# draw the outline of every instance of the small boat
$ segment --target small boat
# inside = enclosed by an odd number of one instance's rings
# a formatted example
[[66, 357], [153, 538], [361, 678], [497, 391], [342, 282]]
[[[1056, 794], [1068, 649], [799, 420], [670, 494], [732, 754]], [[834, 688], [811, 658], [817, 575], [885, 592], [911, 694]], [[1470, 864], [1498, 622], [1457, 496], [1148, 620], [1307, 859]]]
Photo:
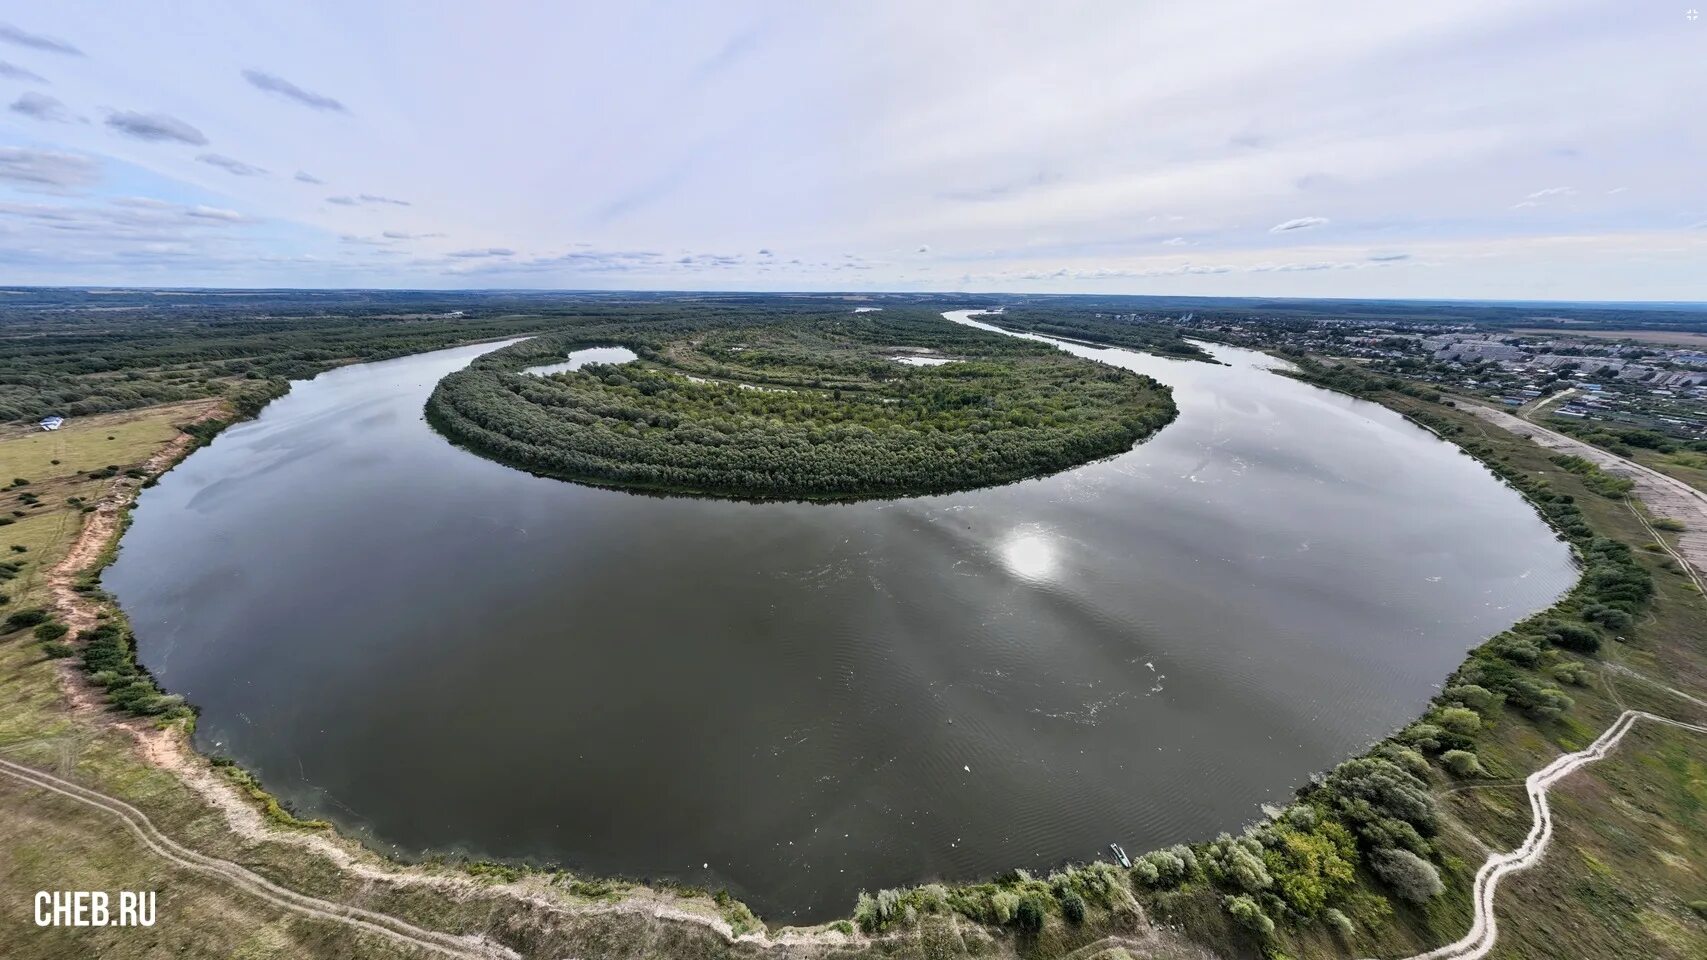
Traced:
[[1109, 847], [1119, 864], [1124, 868], [1131, 869], [1132, 863], [1125, 851], [1118, 843], [1110, 843]]

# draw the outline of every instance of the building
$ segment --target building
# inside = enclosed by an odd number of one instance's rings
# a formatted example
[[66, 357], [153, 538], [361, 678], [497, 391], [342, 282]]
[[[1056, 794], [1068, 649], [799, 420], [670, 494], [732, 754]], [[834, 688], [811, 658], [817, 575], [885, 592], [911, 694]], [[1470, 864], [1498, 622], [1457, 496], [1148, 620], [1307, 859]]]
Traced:
[[47, 431], [54, 431], [59, 429], [64, 422], [64, 418], [57, 416], [49, 416], [42, 419], [39, 424], [42, 430]]

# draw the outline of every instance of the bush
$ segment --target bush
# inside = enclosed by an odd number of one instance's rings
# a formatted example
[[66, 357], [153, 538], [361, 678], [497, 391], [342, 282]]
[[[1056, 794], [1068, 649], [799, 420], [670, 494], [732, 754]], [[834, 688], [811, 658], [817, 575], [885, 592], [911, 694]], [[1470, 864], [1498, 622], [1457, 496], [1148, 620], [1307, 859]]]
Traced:
[[1391, 741], [1385, 741], [1374, 750], [1375, 755], [1391, 761], [1413, 775], [1420, 778], [1427, 776], [1429, 771], [1428, 761], [1417, 751]]
[[1462, 778], [1483, 775], [1483, 770], [1475, 753], [1465, 750], [1450, 750], [1441, 755], [1441, 762], [1454, 776]]
[[1586, 605], [1580, 613], [1581, 620], [1598, 624], [1612, 630], [1620, 630], [1628, 627], [1634, 622], [1631, 613], [1599, 602]]
[[1007, 891], [997, 891], [990, 896], [990, 915], [993, 922], [999, 925], [1005, 925], [1012, 921], [1018, 910], [1020, 899], [1017, 894]]
[[1206, 848], [1209, 872], [1216, 880], [1248, 893], [1260, 892], [1271, 886], [1273, 881], [1261, 857], [1262, 849], [1260, 842], [1249, 836], [1236, 839], [1224, 834]]
[[1077, 892], [1068, 891], [1060, 900], [1063, 916], [1068, 922], [1076, 925], [1084, 921], [1086, 914], [1086, 904], [1084, 900]]
[[1324, 912], [1324, 919], [1342, 941], [1350, 941], [1355, 934], [1355, 928], [1350, 918], [1340, 910], [1334, 908], [1330, 908]]
[[1240, 895], [1227, 898], [1224, 902], [1224, 907], [1230, 916], [1241, 925], [1265, 938], [1273, 934], [1275, 927], [1274, 921], [1266, 915], [1259, 904], [1249, 896]]
[[1449, 701], [1456, 702], [1472, 709], [1485, 718], [1497, 711], [1504, 701], [1503, 696], [1477, 684], [1457, 684], [1447, 688], [1442, 695]]
[[1445, 732], [1440, 726], [1427, 722], [1419, 722], [1412, 725], [1401, 734], [1401, 739], [1422, 751], [1431, 753], [1440, 751], [1443, 747], [1442, 742]]
[[1134, 861], [1133, 874], [1146, 886], [1164, 888], [1171, 888], [1186, 879], [1188, 872], [1186, 861], [1177, 853], [1172, 850], [1163, 850], [1146, 853]]
[[1463, 736], [1471, 736], [1481, 728], [1481, 719], [1477, 712], [1467, 707], [1452, 706], [1440, 710], [1435, 716], [1435, 722], [1447, 731]]
[[14, 611], [4, 620], [4, 631], [8, 633], [28, 627], [33, 627], [46, 622], [49, 618], [48, 611], [37, 608]]
[[1379, 849], [1370, 854], [1370, 865], [1377, 876], [1394, 889], [1395, 893], [1405, 900], [1417, 903], [1425, 902], [1443, 892], [1444, 888], [1436, 869], [1432, 864], [1411, 852], [1400, 849]]
[[1579, 661], [1568, 661], [1554, 666], [1551, 672], [1553, 677], [1561, 682], [1579, 686], [1586, 686], [1590, 681], [1592, 674], [1587, 665]]
[[1047, 907], [1041, 895], [1033, 893], [1021, 897], [1014, 915], [1015, 923], [1021, 930], [1034, 933], [1042, 929], [1047, 913]]
[[1526, 666], [1532, 666], [1540, 661], [1541, 647], [1531, 639], [1511, 634], [1504, 634], [1489, 643], [1489, 649], [1498, 656], [1511, 662]]
[[35, 627], [33, 634], [36, 639], [43, 642], [58, 641], [69, 633], [69, 628], [63, 623], [54, 620], [50, 620]]
[[71, 656], [75, 653], [75, 648], [70, 644], [59, 641], [49, 641], [41, 644], [43, 655], [50, 659], [59, 659]]
[[1591, 626], [1563, 623], [1553, 625], [1548, 634], [1548, 638], [1554, 645], [1582, 653], [1594, 653], [1600, 648], [1602, 640], [1600, 632]]

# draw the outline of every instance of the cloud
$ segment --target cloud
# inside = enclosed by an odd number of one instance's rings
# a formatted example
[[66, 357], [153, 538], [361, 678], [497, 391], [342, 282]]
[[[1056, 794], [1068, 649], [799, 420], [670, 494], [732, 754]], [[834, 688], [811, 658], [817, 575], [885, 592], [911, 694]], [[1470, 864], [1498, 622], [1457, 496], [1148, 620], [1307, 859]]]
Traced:
[[1552, 187], [1536, 191], [1528, 195], [1525, 199], [1533, 201], [1540, 200], [1555, 196], [1570, 196], [1575, 195], [1576, 189], [1569, 187]]
[[772, 257], [774, 254], [769, 248], [762, 248], [757, 251], [757, 255], [764, 257]]
[[44, 83], [48, 82], [45, 78], [31, 71], [6, 61], [0, 61], [0, 78], [31, 82]]
[[127, 135], [138, 139], [155, 142], [172, 141], [199, 146], [207, 144], [208, 140], [198, 129], [183, 121], [165, 114], [146, 114], [128, 111], [117, 111], [107, 117], [106, 125]]
[[295, 101], [312, 109], [348, 113], [346, 107], [338, 100], [305, 90], [286, 80], [275, 75], [252, 69], [244, 69], [241, 74], [249, 83], [257, 88]]
[[1161, 241], [1161, 245], [1174, 246], [1184, 246], [1189, 245], [1189, 241], [1182, 236], [1175, 236]]
[[93, 185], [99, 178], [99, 166], [90, 158], [72, 154], [11, 147], [0, 147], [0, 180], [22, 185], [26, 188], [49, 192], [65, 192]]
[[448, 257], [459, 259], [472, 259], [506, 257], [514, 256], [515, 251], [508, 248], [492, 247], [457, 251], [447, 254]]
[[411, 202], [366, 193], [353, 196], [344, 195], [328, 197], [327, 202], [343, 206], [353, 206], [381, 204], [403, 206], [411, 206]]
[[23, 94], [8, 108], [13, 112], [28, 116], [38, 120], [53, 122], [68, 122], [71, 118], [63, 103], [55, 98], [38, 92], [30, 91]]
[[242, 176], [252, 176], [267, 175], [267, 170], [230, 157], [209, 153], [198, 156], [197, 160], [203, 163], [222, 168], [235, 175]]
[[184, 210], [184, 215], [191, 218], [205, 220], [211, 220], [230, 223], [240, 223], [249, 222], [251, 219], [233, 210], [197, 205]]
[[444, 233], [411, 233], [387, 230], [382, 233], [383, 238], [394, 240], [404, 240], [434, 238], [445, 237]]
[[917, 249], [917, 254], [927, 254], [932, 250], [928, 244], [921, 244]]
[[324, 181], [308, 173], [298, 170], [294, 177], [296, 181], [309, 184], [319, 185], [324, 184]]
[[1270, 228], [1269, 232], [1276, 234], [1314, 228], [1327, 224], [1329, 219], [1321, 217], [1310, 216], [1297, 218], [1285, 221]]
[[1407, 260], [1411, 258], [1411, 255], [1407, 253], [1390, 253], [1386, 254], [1373, 254], [1367, 257], [1368, 261], [1377, 263], [1396, 262]]
[[82, 51], [65, 41], [56, 38], [28, 33], [10, 24], [0, 23], [0, 40], [39, 50], [75, 56], [83, 56]]

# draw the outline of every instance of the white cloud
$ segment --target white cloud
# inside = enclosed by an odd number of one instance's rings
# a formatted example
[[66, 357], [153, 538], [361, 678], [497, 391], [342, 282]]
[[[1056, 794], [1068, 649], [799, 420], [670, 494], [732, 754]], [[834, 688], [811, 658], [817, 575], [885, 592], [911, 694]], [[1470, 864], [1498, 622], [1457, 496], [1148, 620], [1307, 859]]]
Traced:
[[1270, 228], [1269, 232], [1275, 234], [1315, 228], [1326, 224], [1330, 221], [1325, 217], [1307, 216], [1284, 221]]

